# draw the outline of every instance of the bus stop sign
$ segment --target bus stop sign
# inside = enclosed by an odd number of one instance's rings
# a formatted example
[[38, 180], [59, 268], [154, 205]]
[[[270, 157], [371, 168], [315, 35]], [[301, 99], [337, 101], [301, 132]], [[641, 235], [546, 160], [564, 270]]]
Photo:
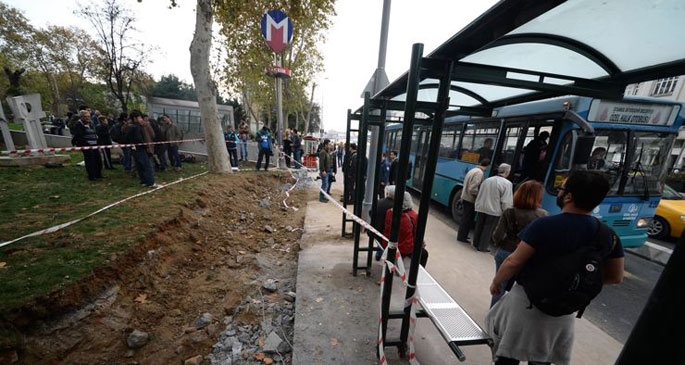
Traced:
[[266, 41], [267, 45], [276, 53], [281, 53], [292, 40], [293, 36], [293, 28], [292, 23], [285, 13], [279, 10], [268, 10], [263, 16], [261, 22], [261, 32]]

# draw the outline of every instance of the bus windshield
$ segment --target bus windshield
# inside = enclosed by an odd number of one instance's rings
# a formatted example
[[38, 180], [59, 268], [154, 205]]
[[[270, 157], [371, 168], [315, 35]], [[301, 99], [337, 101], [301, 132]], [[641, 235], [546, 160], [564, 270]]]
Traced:
[[[641, 131], [618, 131], [598, 130], [593, 148], [587, 164], [588, 169], [600, 171], [608, 177], [611, 187], [609, 195], [618, 195], [621, 190], [624, 195], [659, 195], [661, 191], [660, 187], [665, 177], [667, 161], [675, 135], [657, 132]], [[628, 153], [630, 147], [633, 153]], [[631, 161], [626, 161], [629, 157]]]

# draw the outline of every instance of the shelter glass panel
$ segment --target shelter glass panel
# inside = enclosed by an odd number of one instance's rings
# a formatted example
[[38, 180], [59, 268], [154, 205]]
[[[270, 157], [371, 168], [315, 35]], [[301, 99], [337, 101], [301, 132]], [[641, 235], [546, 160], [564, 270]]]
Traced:
[[466, 57], [462, 61], [502, 67], [513, 68], [586, 78], [595, 78], [608, 75], [605, 71], [593, 61], [571, 50], [556, 46], [537, 43], [529, 43], [525, 44], [511, 44], [483, 50]]
[[[587, 45], [603, 54], [616, 64], [623, 71], [628, 71], [681, 59], [685, 51], [685, 42], [682, 42], [682, 31], [674, 31], [674, 24], [680, 24], [685, 17], [685, 8], [680, 0], [665, 0], [654, 2], [639, 0], [605, 1], [587, 0], [578, 0], [565, 2], [514, 30], [510, 34], [546, 33], [569, 38]], [[638, 50], [632, 45], [640, 45]], [[618, 40], [631, 40], [626, 42]]]

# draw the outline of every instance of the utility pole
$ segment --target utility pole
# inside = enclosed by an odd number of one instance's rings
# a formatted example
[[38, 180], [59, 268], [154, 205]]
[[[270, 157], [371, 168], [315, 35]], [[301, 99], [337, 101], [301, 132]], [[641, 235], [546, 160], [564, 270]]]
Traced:
[[[391, 0], [384, 0], [383, 5], [382, 19], [379, 52], [377, 68], [362, 95], [367, 91], [371, 91], [371, 95], [375, 95], [389, 84], [389, 81], [385, 71], [385, 67], [388, 35], [389, 27], [389, 20], [391, 5]], [[362, 205], [363, 207], [362, 211], [363, 219], [370, 221], [368, 213], [371, 208], [374, 197], [373, 195], [375, 176], [377, 173], [377, 167], [378, 163], [376, 153], [379, 141], [378, 127], [373, 126], [369, 128], [370, 138], [369, 155], [367, 169], [367, 177], [365, 191], [365, 197]]]

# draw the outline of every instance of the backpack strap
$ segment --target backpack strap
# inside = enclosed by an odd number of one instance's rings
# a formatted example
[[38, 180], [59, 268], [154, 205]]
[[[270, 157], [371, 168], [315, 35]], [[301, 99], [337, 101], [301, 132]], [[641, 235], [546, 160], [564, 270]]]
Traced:
[[[614, 249], [617, 243], [617, 237], [613, 230], [605, 224], [595, 217], [598, 225], [597, 230], [592, 245], [600, 254], [603, 257]], [[576, 315], [576, 318], [581, 318], [583, 314], [586, 307], [584, 307], [579, 309]], [[610, 236], [612, 240], [612, 243], [607, 251], [605, 253], [605, 244]]]

